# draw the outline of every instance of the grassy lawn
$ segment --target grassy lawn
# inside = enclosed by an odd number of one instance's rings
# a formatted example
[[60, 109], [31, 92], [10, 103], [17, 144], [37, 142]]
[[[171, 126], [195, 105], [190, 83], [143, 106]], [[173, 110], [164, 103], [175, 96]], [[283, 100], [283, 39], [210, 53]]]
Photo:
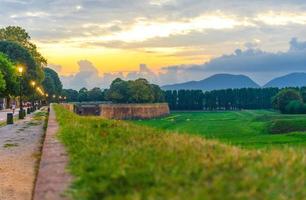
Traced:
[[[180, 133], [189, 133], [204, 136], [207, 138], [214, 138], [224, 142], [245, 147], [255, 148], [277, 146], [293, 146], [306, 147], [306, 115], [282, 115], [275, 112], [263, 110], [250, 111], [227, 112], [174, 112], [169, 116], [164, 118], [158, 119], [140, 121], [136, 121], [137, 124], [150, 126], [162, 130]], [[279, 134], [289, 132], [291, 132], [286, 134]]]
[[[81, 117], [67, 111], [59, 106], [54, 106], [60, 127], [58, 136], [66, 147], [70, 158], [69, 170], [76, 177], [69, 193], [74, 199], [85, 200], [116, 199], [129, 199], [133, 200], [148, 199], [170, 199], [181, 200], [190, 199], [194, 200], [209, 199], [302, 199], [306, 196], [305, 182], [306, 178], [306, 154], [305, 149], [284, 147], [283, 149], [257, 150], [242, 149], [194, 135], [169, 133], [164, 131], [143, 126], [136, 125], [132, 122], [113, 121], [94, 117]], [[234, 121], [235, 114], [226, 114], [223, 120], [229, 125], [228, 119]], [[254, 128], [260, 130], [260, 122], [254, 123]], [[171, 116], [175, 118], [182, 114], [177, 113]], [[196, 118], [201, 119], [202, 114], [198, 114]], [[192, 129], [198, 128], [195, 122]], [[221, 127], [213, 127], [221, 131]], [[218, 114], [213, 114], [217, 120]], [[240, 133], [245, 136], [249, 133]], [[213, 117], [209, 119], [214, 122]]]

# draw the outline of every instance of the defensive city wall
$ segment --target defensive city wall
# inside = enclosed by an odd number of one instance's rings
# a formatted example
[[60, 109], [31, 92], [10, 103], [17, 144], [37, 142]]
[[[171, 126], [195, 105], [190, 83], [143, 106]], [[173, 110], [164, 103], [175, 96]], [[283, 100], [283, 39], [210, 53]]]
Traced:
[[169, 107], [167, 103], [152, 103], [150, 104], [63, 104], [64, 107], [69, 110], [83, 116], [99, 116], [104, 117], [110, 119], [124, 120], [131, 119], [147, 119], [156, 118], [168, 115], [170, 111], [169, 112]]

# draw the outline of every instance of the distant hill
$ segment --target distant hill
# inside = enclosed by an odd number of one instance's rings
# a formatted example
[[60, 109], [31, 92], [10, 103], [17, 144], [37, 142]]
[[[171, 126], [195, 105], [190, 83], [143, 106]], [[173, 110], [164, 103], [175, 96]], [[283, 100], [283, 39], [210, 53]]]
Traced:
[[260, 86], [247, 76], [243, 75], [220, 74], [219, 74], [217, 74], [210, 77], [200, 81], [193, 81], [177, 84], [170, 85], [166, 85], [161, 88], [164, 90], [170, 90], [189, 89], [197, 89], [207, 91], [222, 89], [235, 88], [256, 88], [260, 87]]
[[264, 87], [276, 87], [280, 88], [289, 87], [299, 87], [306, 86], [306, 73], [293, 73], [280, 77], [276, 78], [270, 81], [266, 84], [265, 83]]

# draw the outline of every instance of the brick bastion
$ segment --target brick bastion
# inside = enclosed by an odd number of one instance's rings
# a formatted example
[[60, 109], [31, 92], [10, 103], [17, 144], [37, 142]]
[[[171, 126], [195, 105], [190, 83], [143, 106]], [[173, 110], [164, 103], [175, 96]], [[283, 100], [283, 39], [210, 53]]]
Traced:
[[167, 103], [159, 103], [137, 104], [112, 104], [108, 103], [102, 104], [89, 103], [87, 104], [63, 104], [65, 108], [76, 113], [80, 115], [87, 116], [99, 116], [104, 117], [110, 119], [124, 120], [133, 119], [146, 119], [157, 118], [165, 116], [170, 113], [169, 107]]

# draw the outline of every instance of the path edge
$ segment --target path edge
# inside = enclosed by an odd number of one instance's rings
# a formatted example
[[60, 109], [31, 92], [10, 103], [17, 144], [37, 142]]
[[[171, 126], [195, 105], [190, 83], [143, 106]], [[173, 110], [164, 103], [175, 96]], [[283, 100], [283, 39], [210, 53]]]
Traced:
[[68, 160], [68, 156], [62, 143], [58, 140], [57, 135], [59, 128], [54, 109], [52, 103], [50, 106], [50, 110], [44, 142], [43, 141], [42, 153], [37, 174], [35, 186], [33, 193], [33, 200], [67, 200], [68, 198], [63, 195], [65, 191], [69, 188], [72, 178], [70, 174], [67, 171]]

